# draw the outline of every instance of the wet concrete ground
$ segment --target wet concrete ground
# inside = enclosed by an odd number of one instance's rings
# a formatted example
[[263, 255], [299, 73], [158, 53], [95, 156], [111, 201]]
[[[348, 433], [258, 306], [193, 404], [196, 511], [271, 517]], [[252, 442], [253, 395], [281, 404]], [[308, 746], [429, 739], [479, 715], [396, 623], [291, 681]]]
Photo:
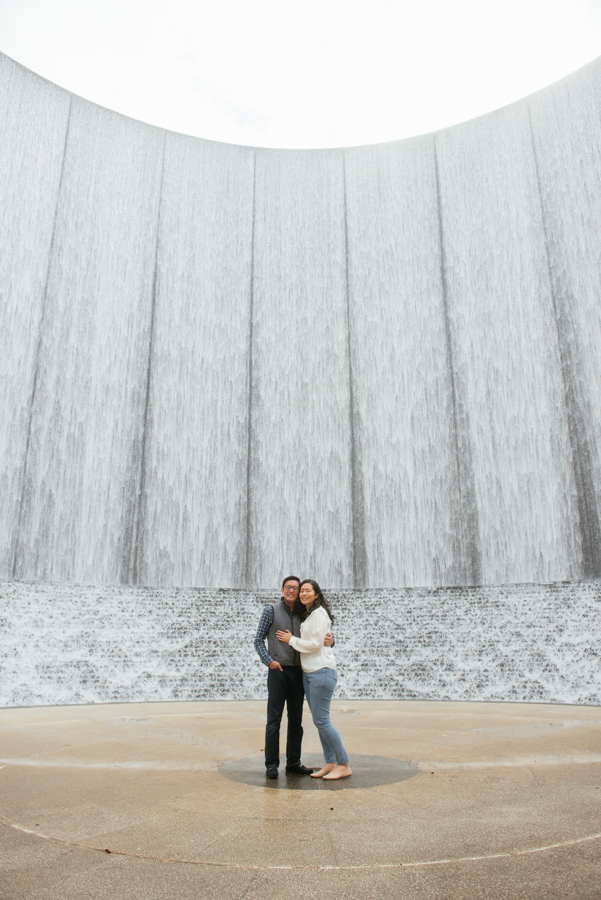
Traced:
[[[205, 900], [281, 900], [360, 898], [434, 900], [519, 900], [599, 900], [601, 896], [601, 708], [548, 705], [379, 701], [333, 702], [333, 718], [356, 765], [356, 779], [302, 790], [297, 778], [279, 777], [277, 790], [262, 777], [264, 702], [212, 702], [137, 704], [0, 710], [0, 899], [5, 900], [152, 900]], [[319, 762], [319, 740], [307, 713], [305, 721], [304, 762]]]

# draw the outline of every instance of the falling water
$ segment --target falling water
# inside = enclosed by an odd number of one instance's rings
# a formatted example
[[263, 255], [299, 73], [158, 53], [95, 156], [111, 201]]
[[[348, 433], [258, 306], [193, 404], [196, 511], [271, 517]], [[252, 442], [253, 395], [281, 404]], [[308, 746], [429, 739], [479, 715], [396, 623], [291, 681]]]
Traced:
[[222, 145], [163, 132], [74, 98], [2, 57], [0, 328], [3, 336], [0, 445], [1, 575], [6, 578], [73, 582], [264, 588], [286, 571], [310, 572], [340, 588], [577, 580], [601, 575], [599, 423], [601, 419], [601, 170], [599, 62], [523, 102], [438, 134], [381, 146], [329, 151], [272, 151]]
[[[336, 661], [340, 676], [336, 694], [338, 698], [553, 702], [601, 705], [601, 585], [590, 582], [577, 584], [525, 585], [460, 588], [344, 590], [327, 591], [335, 613]], [[212, 699], [258, 699], [266, 695], [266, 668], [260, 663], [252, 641], [261, 609], [278, 596], [272, 591], [225, 590], [66, 585], [0, 581], [0, 657], [3, 661], [0, 680], [0, 706], [139, 701]]]

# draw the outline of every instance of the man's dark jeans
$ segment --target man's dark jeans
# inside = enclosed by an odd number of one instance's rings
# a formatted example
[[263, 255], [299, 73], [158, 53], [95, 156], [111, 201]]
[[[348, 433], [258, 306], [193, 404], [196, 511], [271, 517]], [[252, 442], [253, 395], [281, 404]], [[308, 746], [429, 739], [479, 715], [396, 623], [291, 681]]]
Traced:
[[279, 748], [280, 726], [285, 703], [287, 705], [288, 728], [287, 733], [286, 760], [287, 767], [300, 764], [303, 732], [302, 723], [302, 716], [304, 697], [302, 670], [301, 666], [284, 666], [282, 671], [269, 668], [268, 673], [268, 696], [267, 719], [265, 742], [265, 767], [278, 767], [280, 762]]

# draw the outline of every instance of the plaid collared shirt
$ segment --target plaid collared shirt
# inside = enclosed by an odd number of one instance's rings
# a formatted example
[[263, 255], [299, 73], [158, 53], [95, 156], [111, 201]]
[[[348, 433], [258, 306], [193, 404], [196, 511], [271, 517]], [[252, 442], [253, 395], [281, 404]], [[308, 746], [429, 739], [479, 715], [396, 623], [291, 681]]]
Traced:
[[270, 628], [273, 623], [274, 617], [274, 611], [273, 606], [267, 606], [262, 612], [257, 629], [254, 641], [254, 646], [261, 660], [265, 666], [269, 666], [270, 662], [272, 662], [273, 658], [268, 651], [265, 642]]

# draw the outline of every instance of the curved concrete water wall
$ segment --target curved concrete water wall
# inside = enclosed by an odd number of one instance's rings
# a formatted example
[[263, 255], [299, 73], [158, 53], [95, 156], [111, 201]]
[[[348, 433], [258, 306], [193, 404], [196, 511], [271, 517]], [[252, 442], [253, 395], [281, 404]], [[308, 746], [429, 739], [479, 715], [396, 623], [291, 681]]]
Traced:
[[384, 145], [325, 151], [258, 150], [189, 138], [144, 125], [79, 99], [0, 56], [0, 577], [17, 580], [265, 588], [289, 571], [310, 572], [337, 589], [573, 580], [601, 576], [601, 61], [518, 104], [440, 133]]

